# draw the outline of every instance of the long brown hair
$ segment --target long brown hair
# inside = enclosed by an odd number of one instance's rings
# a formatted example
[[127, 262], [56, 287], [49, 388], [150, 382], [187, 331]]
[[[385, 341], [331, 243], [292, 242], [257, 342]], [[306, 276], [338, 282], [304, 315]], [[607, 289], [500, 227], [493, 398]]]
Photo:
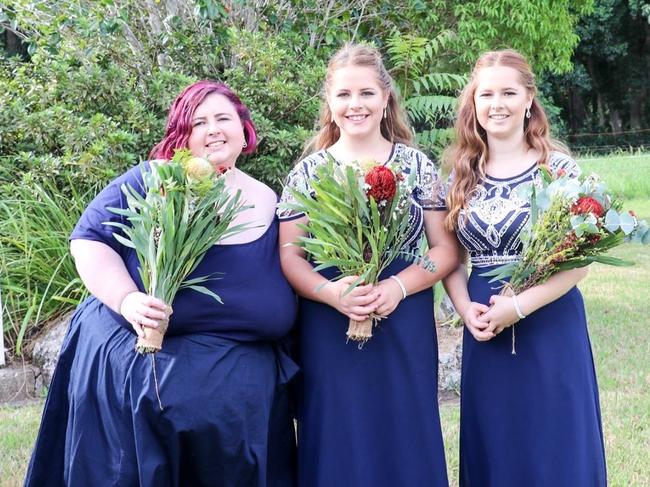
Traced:
[[485, 175], [485, 167], [488, 157], [488, 149], [487, 134], [478, 122], [474, 102], [474, 96], [478, 83], [477, 79], [480, 70], [487, 67], [500, 66], [510, 67], [518, 71], [521, 83], [533, 97], [530, 109], [530, 117], [524, 120], [524, 135], [527, 145], [541, 154], [537, 162], [541, 166], [547, 163], [550, 151], [555, 150], [568, 152], [565, 146], [550, 137], [548, 120], [543, 108], [535, 96], [537, 92], [534, 75], [526, 59], [519, 52], [512, 50], [489, 51], [480, 56], [473, 68], [469, 82], [462, 91], [458, 101], [458, 111], [455, 126], [456, 142], [445, 151], [444, 159], [446, 163], [453, 168], [454, 176], [447, 197], [448, 214], [444, 225], [451, 230], [457, 229], [459, 212], [464, 208], [470, 195]]
[[319, 121], [319, 129], [316, 135], [306, 142], [302, 157], [308, 154], [331, 146], [340, 138], [340, 129], [334, 122], [326, 97], [331, 83], [334, 72], [338, 69], [349, 66], [358, 66], [370, 68], [375, 72], [380, 86], [389, 95], [385, 118], [382, 119], [380, 127], [382, 135], [391, 142], [399, 142], [412, 146], [414, 142], [413, 133], [408, 123], [406, 114], [401, 106], [392, 78], [384, 66], [380, 52], [371, 45], [347, 43], [329, 61], [324, 84], [324, 90]]

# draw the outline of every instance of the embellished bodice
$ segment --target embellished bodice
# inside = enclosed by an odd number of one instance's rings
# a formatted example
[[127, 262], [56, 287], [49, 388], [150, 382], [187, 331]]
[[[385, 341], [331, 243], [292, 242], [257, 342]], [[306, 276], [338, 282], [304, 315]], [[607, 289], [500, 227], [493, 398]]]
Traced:
[[[405, 249], [413, 250], [418, 247], [424, 228], [424, 210], [445, 210], [443, 185], [436, 167], [432, 161], [424, 154], [418, 150], [400, 143], [396, 143], [386, 164], [398, 164], [405, 175], [409, 175], [412, 170], [416, 171], [416, 181], [411, 198], [411, 205], [409, 209], [409, 224], [408, 237], [405, 244]], [[289, 188], [304, 192], [311, 192], [310, 181], [315, 177], [317, 167], [326, 163], [328, 154], [327, 150], [321, 150], [300, 161], [289, 173], [281, 199], [282, 202], [295, 202]], [[287, 221], [300, 217], [304, 215], [282, 207], [278, 212], [278, 216], [281, 221]]]
[[[511, 178], [495, 178], [487, 175], [472, 193], [466, 207], [459, 213], [457, 235], [460, 242], [467, 249], [472, 265], [478, 267], [500, 265], [518, 260], [522, 251], [521, 233], [530, 219], [530, 201], [522, 198], [517, 190], [521, 185], [533, 183], [539, 176], [539, 167], [535, 164], [522, 173]], [[569, 176], [577, 177], [580, 171], [575, 161], [565, 154], [552, 152], [549, 159], [549, 167], [554, 174], [563, 169]]]

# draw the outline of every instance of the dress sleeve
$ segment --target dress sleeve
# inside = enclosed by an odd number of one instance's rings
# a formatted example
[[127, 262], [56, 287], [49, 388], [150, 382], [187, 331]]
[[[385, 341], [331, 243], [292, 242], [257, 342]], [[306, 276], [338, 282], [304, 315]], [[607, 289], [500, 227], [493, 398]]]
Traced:
[[97, 241], [105, 244], [121, 255], [127, 249], [114, 238], [113, 234], [121, 231], [115, 227], [104, 224], [110, 222], [128, 223], [125, 217], [116, 214], [107, 209], [111, 207], [123, 209], [127, 207], [126, 197], [122, 190], [124, 184], [130, 185], [144, 196], [142, 173], [142, 166], [138, 165], [114, 180], [98, 194], [86, 208], [70, 236], [70, 240], [79, 239]]
[[446, 206], [445, 199], [446, 195], [445, 186], [440, 177], [439, 172], [433, 161], [430, 160], [426, 155], [419, 153], [417, 186], [415, 187], [414, 197], [418, 204], [420, 204], [424, 210], [434, 210], [439, 211], [446, 210]]
[[554, 151], [549, 155], [549, 167], [552, 173], [556, 174], [562, 169], [568, 177], [579, 177], [581, 173], [581, 170], [576, 161], [568, 155], [560, 152]]
[[[310, 181], [313, 176], [314, 167], [317, 162], [315, 158], [317, 153], [297, 163], [288, 174], [279, 203], [296, 203], [297, 201], [292, 194], [291, 190], [306, 193], [312, 193], [312, 189], [310, 185]], [[277, 211], [277, 215], [280, 221], [290, 221], [304, 216], [304, 214], [288, 208], [278, 207]]]

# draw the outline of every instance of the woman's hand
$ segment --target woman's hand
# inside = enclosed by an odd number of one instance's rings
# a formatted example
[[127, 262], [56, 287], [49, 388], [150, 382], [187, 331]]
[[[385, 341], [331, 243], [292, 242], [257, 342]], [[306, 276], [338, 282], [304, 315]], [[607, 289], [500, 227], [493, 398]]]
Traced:
[[375, 302], [376, 308], [375, 312], [379, 317], [384, 318], [388, 317], [396, 308], [404, 298], [404, 297], [401, 287], [395, 279], [389, 278], [381, 281], [374, 287], [377, 294], [377, 298]]
[[363, 321], [367, 319], [371, 313], [376, 312], [376, 306], [375, 301], [378, 295], [371, 284], [356, 286], [350, 293], [345, 294], [350, 284], [357, 280], [358, 276], [349, 276], [332, 283], [328, 283], [322, 290], [330, 293], [331, 298], [326, 302], [343, 314], [355, 321]]
[[489, 310], [486, 311], [482, 317], [482, 320], [489, 322], [489, 326], [484, 330], [498, 334], [506, 328], [511, 326], [520, 320], [516, 311], [512, 296], [492, 295], [489, 300], [490, 306]]
[[144, 332], [142, 327], [159, 328], [159, 322], [168, 319], [172, 312], [171, 308], [162, 301], [139, 291], [134, 291], [127, 294], [123, 299], [119, 310], [122, 315], [132, 326], [139, 337], [144, 337]]
[[472, 335], [477, 341], [488, 341], [496, 335], [492, 331], [488, 331], [489, 323], [485, 318], [485, 314], [490, 308], [482, 303], [470, 302], [464, 310], [460, 313], [465, 325]]

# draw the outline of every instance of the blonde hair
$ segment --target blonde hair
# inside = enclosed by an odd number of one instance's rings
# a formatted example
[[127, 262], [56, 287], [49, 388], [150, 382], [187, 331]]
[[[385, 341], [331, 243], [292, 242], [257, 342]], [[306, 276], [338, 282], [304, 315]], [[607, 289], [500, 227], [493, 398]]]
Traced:
[[534, 75], [525, 58], [515, 50], [488, 51], [480, 56], [473, 68], [469, 82], [462, 91], [458, 101], [458, 111], [455, 126], [456, 142], [445, 151], [444, 159], [447, 165], [453, 168], [454, 176], [447, 197], [447, 205], [449, 212], [444, 225], [450, 230], [457, 229], [459, 213], [465, 206], [469, 197], [485, 175], [485, 167], [488, 157], [488, 149], [487, 134], [478, 122], [474, 102], [474, 96], [478, 83], [478, 74], [483, 68], [497, 66], [509, 67], [518, 71], [521, 83], [533, 97], [530, 109], [530, 117], [524, 120], [524, 135], [527, 145], [541, 154], [537, 162], [540, 166], [547, 164], [550, 152], [556, 150], [568, 153], [567, 147], [550, 137], [548, 120], [542, 106], [535, 96], [537, 92]]
[[350, 43], [345, 45], [330, 59], [324, 83], [324, 94], [319, 117], [319, 129], [316, 135], [306, 142], [302, 157], [311, 153], [331, 146], [340, 138], [340, 129], [333, 121], [331, 111], [326, 98], [335, 71], [341, 68], [349, 66], [357, 66], [370, 68], [376, 73], [379, 84], [388, 95], [388, 102], [386, 110], [386, 117], [382, 119], [380, 127], [382, 135], [391, 142], [400, 142], [410, 146], [414, 145], [414, 137], [406, 116], [394, 87], [393, 79], [384, 66], [380, 52], [371, 45]]

